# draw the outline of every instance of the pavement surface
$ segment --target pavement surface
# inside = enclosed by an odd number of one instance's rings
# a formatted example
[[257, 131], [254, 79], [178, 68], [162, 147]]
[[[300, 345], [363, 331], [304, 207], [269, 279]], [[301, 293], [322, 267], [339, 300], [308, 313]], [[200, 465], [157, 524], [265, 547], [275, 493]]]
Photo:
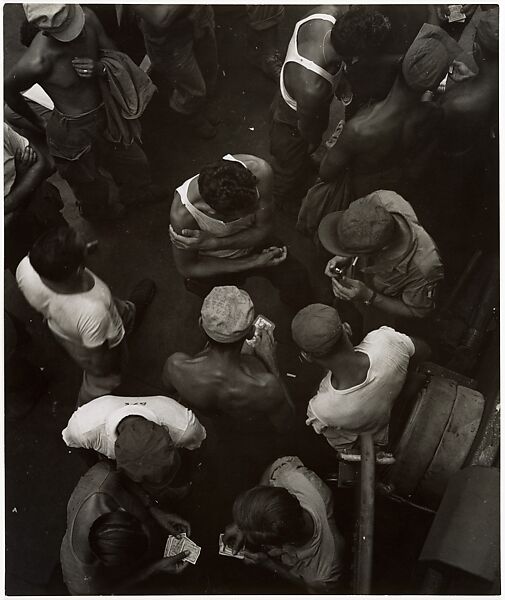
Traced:
[[[168, 111], [162, 98], [155, 97], [143, 119], [145, 150], [150, 160], [154, 180], [170, 189], [166, 201], [133, 211], [121, 223], [96, 226], [79, 218], [70, 189], [60, 178], [55, 179], [65, 201], [64, 217], [90, 240], [98, 239], [99, 250], [90, 257], [89, 267], [110, 285], [114, 295], [126, 298], [133, 283], [146, 276], [155, 280], [159, 290], [140, 327], [129, 340], [130, 364], [122, 391], [129, 396], [164, 394], [160, 378], [163, 361], [174, 351], [197, 352], [203, 344], [198, 327], [199, 299], [186, 291], [172, 259], [168, 233], [168, 222], [172, 190], [204, 165], [225, 154], [246, 152], [268, 159], [268, 111], [276, 86], [245, 60], [245, 22], [242, 8], [221, 6], [216, 11], [221, 76], [215, 106], [222, 119], [217, 137], [209, 142], [191, 137]], [[11, 277], [6, 276], [6, 305], [26, 323], [32, 338], [25, 351], [45, 372], [50, 382], [48, 391], [24, 420], [5, 424], [6, 593], [10, 595], [47, 595], [64, 594], [54, 573], [65, 528], [66, 503], [74, 487], [87, 467], [78, 454], [65, 446], [60, 435], [74, 409], [81, 373], [52, 339], [18, 293]], [[210, 436], [201, 454], [190, 498], [175, 510], [192, 521], [194, 539], [204, 547], [199, 566], [166, 593], [292, 593], [288, 585], [273, 582], [260, 572], [231, 563], [240, 562], [216, 557], [217, 535], [230, 519], [230, 507], [237, 491], [254, 484], [258, 477], [252, 458], [261, 440], [235, 438], [240, 450], [221, 442], [214, 425], [205, 420]], [[306, 465], [323, 474], [336, 468], [328, 446], [302, 423], [306, 403], [321, 373], [300, 364], [290, 340], [289, 329], [292, 313], [280, 303], [276, 291], [265, 281], [251, 277], [246, 286], [258, 311], [276, 322], [281, 370], [297, 376], [288, 380], [299, 411], [298, 427], [289, 451], [299, 455]], [[390, 506], [380, 501], [377, 535], [374, 593], [412, 593], [411, 573], [432, 517], [403, 506]], [[436, 200], [429, 182], [411, 198], [422, 222], [439, 244], [446, 264], [448, 285], [455, 280], [482, 237], [495, 237], [497, 231], [484, 220], [468, 229], [468, 215], [461, 207], [471, 204], [472, 198], [445, 196], [447, 210], [441, 211], [439, 190]], [[294, 232], [292, 220], [280, 213], [276, 218], [276, 232], [310, 271], [315, 287], [322, 289], [320, 270], [311, 243]], [[424, 19], [424, 7], [388, 7], [396, 31], [393, 44], [400, 51], [408, 46]], [[21, 5], [4, 5], [4, 58], [6, 71], [22, 53], [17, 34], [22, 14]], [[351, 491], [335, 491], [338, 522], [351, 545], [353, 499]], [[300, 5], [288, 7], [281, 29], [282, 46], [286, 46], [294, 23], [311, 7]]]

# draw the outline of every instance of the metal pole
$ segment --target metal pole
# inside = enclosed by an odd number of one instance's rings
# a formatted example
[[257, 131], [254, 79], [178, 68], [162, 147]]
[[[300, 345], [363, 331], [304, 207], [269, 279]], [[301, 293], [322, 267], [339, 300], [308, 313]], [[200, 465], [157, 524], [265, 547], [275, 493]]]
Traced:
[[357, 531], [355, 587], [354, 594], [371, 594], [373, 552], [375, 503], [375, 450], [371, 434], [360, 434], [361, 458], [360, 488], [359, 503], [359, 514]]

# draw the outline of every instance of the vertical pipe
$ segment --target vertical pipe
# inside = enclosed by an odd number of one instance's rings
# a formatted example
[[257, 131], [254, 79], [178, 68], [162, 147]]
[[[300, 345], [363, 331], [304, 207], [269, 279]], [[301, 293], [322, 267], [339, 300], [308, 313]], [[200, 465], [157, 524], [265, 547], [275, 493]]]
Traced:
[[375, 450], [371, 434], [360, 434], [361, 458], [360, 486], [359, 499], [359, 514], [357, 528], [355, 587], [354, 594], [371, 594], [373, 550], [375, 503]]

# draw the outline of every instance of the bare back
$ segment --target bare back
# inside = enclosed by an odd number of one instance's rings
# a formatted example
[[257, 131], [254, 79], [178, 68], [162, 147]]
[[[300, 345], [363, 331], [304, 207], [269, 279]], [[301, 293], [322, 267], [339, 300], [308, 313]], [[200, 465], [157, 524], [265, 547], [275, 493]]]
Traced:
[[262, 425], [277, 411], [281, 402], [285, 402], [284, 394], [275, 377], [266, 371], [261, 361], [253, 356], [241, 355], [239, 361], [232, 365], [228, 362], [223, 363], [205, 350], [193, 357], [180, 353], [173, 354], [165, 364], [163, 379], [168, 379], [179, 394], [182, 402], [189, 407], [210, 415], [226, 415], [238, 422]]

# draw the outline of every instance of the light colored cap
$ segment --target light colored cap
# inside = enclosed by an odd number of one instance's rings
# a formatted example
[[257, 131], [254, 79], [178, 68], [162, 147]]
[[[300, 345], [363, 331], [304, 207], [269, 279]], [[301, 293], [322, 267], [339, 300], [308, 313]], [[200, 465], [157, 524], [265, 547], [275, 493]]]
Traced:
[[83, 10], [79, 4], [39, 4], [32, 3], [23, 5], [27, 20], [41, 31], [45, 32], [54, 38], [62, 42], [68, 42], [74, 40], [81, 32], [85, 23], [85, 16]]
[[254, 307], [251, 299], [247, 292], [234, 286], [221, 286], [213, 288], [204, 300], [201, 311], [201, 321], [203, 329], [210, 338], [221, 343], [232, 343], [245, 337], [254, 320]]

